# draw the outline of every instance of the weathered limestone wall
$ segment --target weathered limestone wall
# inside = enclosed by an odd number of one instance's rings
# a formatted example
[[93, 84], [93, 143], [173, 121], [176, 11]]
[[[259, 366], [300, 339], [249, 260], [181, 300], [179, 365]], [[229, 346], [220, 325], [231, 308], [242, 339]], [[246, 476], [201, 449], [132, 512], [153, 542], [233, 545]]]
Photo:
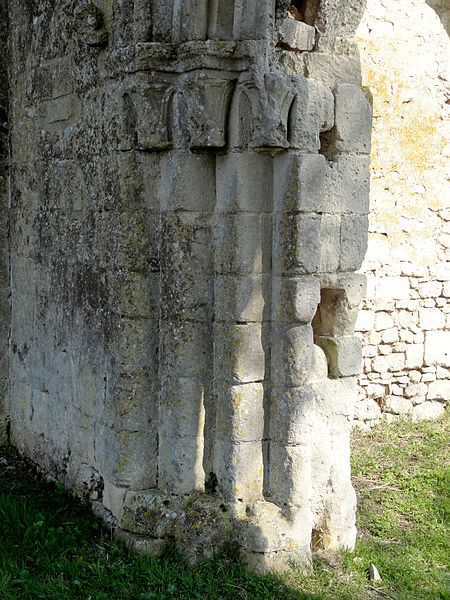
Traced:
[[293, 559], [308, 564], [312, 544], [333, 550], [355, 544], [355, 495], [350, 482], [349, 442], [362, 348], [353, 331], [366, 277], [357, 274], [366, 251], [371, 117], [370, 98], [360, 86], [360, 70], [353, 37], [365, 3], [323, 0], [317, 12], [312, 1], [305, 6], [310, 25], [288, 17], [289, 0], [256, 2], [106, 0], [74, 4], [67, 2], [21, 2], [10, 5], [10, 88], [12, 220], [11, 434], [14, 444], [67, 485], [89, 496], [96, 507], [134, 545], [157, 554], [171, 538], [192, 561], [209, 555], [225, 542], [235, 538], [252, 569], [281, 568]]
[[0, 443], [6, 443], [8, 438], [9, 422], [9, 400], [8, 396], [9, 374], [9, 354], [8, 350], [10, 323], [9, 294], [9, 225], [8, 210], [9, 198], [8, 157], [9, 151], [7, 118], [8, 92], [8, 77], [7, 73], [8, 65], [7, 38], [8, 10], [7, 2], [1, 2], [0, 7]]
[[421, 0], [370, 0], [356, 38], [362, 55], [363, 83], [372, 89], [374, 100], [374, 121], [372, 155], [371, 204], [368, 253], [364, 265], [368, 278], [368, 292], [357, 325], [363, 341], [364, 373], [361, 379], [361, 400], [357, 406], [356, 416], [361, 423], [369, 425], [379, 418], [382, 410], [390, 420], [396, 415], [411, 415], [415, 418], [438, 416], [450, 398], [450, 65], [450, 6], [446, 0], [425, 1]]

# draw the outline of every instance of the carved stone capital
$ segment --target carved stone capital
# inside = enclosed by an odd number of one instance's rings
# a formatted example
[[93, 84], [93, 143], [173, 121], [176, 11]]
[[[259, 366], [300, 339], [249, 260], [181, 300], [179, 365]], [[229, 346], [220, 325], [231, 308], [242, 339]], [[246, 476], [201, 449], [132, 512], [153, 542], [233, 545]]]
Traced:
[[181, 93], [185, 100], [187, 110], [186, 114], [181, 113], [181, 118], [185, 118], [189, 132], [190, 146], [195, 148], [210, 147], [220, 148], [226, 144], [226, 132], [229, 102], [233, 84], [233, 80], [212, 78], [200, 73], [191, 78], [182, 85]]
[[104, 46], [108, 40], [108, 33], [104, 26], [103, 14], [95, 3], [88, 0], [78, 3], [74, 11], [74, 15], [76, 23], [76, 27], [80, 37], [84, 43], [90, 46]]

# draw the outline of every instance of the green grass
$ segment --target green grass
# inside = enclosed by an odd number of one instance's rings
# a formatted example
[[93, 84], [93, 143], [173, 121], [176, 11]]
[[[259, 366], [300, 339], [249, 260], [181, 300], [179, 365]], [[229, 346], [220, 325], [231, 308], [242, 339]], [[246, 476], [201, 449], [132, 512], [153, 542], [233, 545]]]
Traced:
[[[212, 599], [311, 600], [366, 600], [394, 598], [398, 600], [435, 600], [450, 599], [448, 574], [449, 548], [449, 504], [450, 474], [448, 460], [448, 432], [450, 420], [448, 414], [438, 422], [417, 424], [403, 422], [381, 426], [370, 434], [355, 434], [353, 456], [354, 479], [359, 499], [359, 538], [355, 553], [346, 553], [336, 557], [323, 553], [315, 558], [314, 574], [308, 577], [294, 571], [281, 578], [276, 576], [258, 577], [247, 574], [232, 551], [192, 569], [172, 550], [162, 560], [137, 556], [113, 539], [80, 502], [67, 495], [62, 489], [37, 477], [31, 465], [18, 457], [10, 448], [0, 451], [0, 600], [119, 600], [175, 599], [190, 600]], [[383, 578], [381, 582], [368, 582], [366, 569], [374, 562]]]
[[449, 410], [446, 416], [436, 422], [427, 422], [414, 425], [407, 421], [402, 421], [394, 425], [379, 427], [369, 436], [354, 435], [353, 474], [359, 498], [358, 526], [361, 533], [356, 552], [365, 561], [369, 559], [378, 567], [384, 582], [384, 590], [393, 590], [392, 596], [399, 600], [429, 600], [450, 599], [450, 580], [449, 576], [450, 558], [450, 495]]

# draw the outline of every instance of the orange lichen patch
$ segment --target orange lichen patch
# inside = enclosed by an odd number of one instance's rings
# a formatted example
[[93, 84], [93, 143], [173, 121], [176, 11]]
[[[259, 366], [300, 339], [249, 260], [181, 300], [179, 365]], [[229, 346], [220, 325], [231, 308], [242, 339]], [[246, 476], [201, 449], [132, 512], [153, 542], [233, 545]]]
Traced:
[[424, 115], [419, 106], [416, 112], [410, 116], [410, 120], [402, 126], [397, 128], [396, 135], [399, 145], [399, 149], [405, 161], [412, 168], [423, 170], [430, 168], [435, 160], [434, 154], [431, 150], [435, 145], [439, 143], [439, 134], [438, 130], [440, 118], [436, 115]]
[[435, 154], [432, 149], [440, 147], [443, 143], [440, 127], [440, 107], [429, 104], [425, 89], [422, 97], [418, 92], [417, 78], [413, 86], [405, 78], [405, 74], [398, 65], [377, 63], [376, 56], [383, 57], [390, 52], [395, 53], [396, 49], [395, 41], [381, 46], [378, 40], [359, 39], [359, 43], [364, 54], [371, 57], [370, 63], [363, 65], [363, 83], [373, 92], [374, 122], [372, 153], [372, 172], [384, 176], [387, 172], [397, 171], [404, 177], [413, 170], [417, 176], [433, 166], [435, 159]]

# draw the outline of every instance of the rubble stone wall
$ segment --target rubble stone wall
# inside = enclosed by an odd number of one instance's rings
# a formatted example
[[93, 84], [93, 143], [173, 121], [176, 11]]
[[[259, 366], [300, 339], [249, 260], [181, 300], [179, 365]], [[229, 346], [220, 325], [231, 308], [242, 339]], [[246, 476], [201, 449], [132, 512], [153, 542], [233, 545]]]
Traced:
[[368, 290], [357, 324], [363, 343], [364, 369], [360, 382], [360, 399], [356, 411], [358, 422], [366, 427], [376, 422], [383, 412], [388, 419], [409, 415], [416, 419], [440, 415], [450, 398], [450, 67], [450, 6], [446, 0], [368, 0], [366, 11], [357, 33], [357, 41], [361, 54], [363, 81], [373, 92], [374, 116], [371, 175], [371, 203], [368, 252], [363, 267], [368, 277]]
[[308, 2], [301, 20], [293, 18], [290, 0], [266, 1], [169, 0], [29, 1], [10, 3], [11, 283], [11, 440], [23, 452], [72, 489], [89, 497], [96, 509], [131, 545], [158, 554], [171, 538], [192, 562], [208, 556], [230, 540], [237, 541], [251, 569], [284, 568], [293, 560], [309, 564], [312, 546], [333, 549], [353, 546], [355, 539], [355, 497], [350, 478], [350, 437], [362, 348], [353, 330], [365, 288], [365, 276], [358, 273], [367, 247], [371, 97], [361, 86], [360, 67], [353, 37], [365, 5], [361, 0]]

